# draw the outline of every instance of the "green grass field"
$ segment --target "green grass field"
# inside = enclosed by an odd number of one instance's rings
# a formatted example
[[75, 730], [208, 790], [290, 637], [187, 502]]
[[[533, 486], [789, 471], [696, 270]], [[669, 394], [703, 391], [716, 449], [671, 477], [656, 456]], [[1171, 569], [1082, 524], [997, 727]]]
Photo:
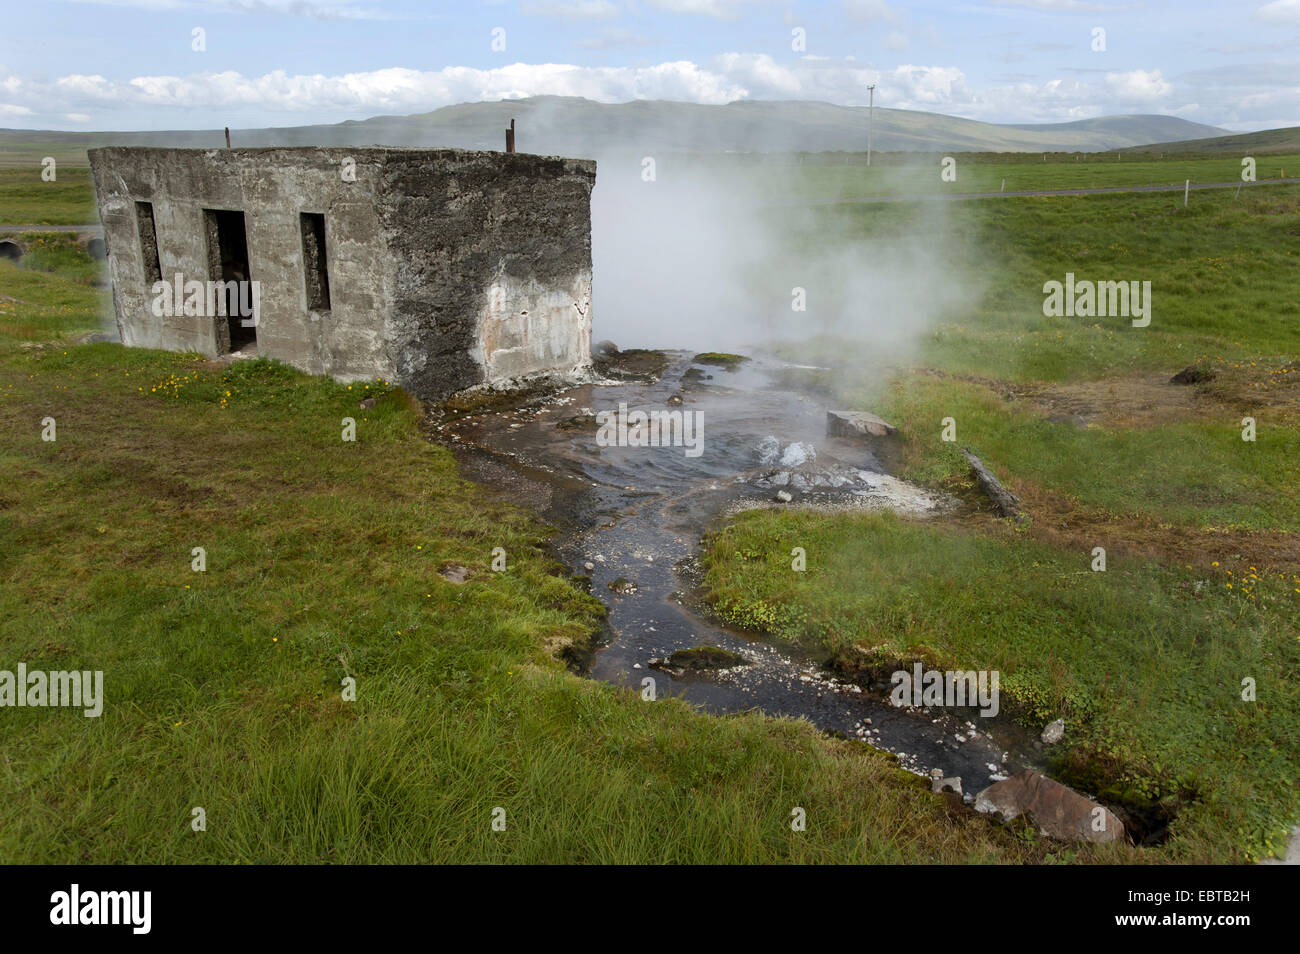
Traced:
[[[858, 154], [809, 155], [801, 160], [789, 157], [750, 162], [716, 157], [701, 162], [716, 171], [735, 166], [733, 173], [757, 194], [813, 200], [890, 195], [930, 195], [1047, 190], [1159, 185], [1182, 187], [1187, 179], [1194, 183], [1241, 182], [1242, 156], [1189, 158], [1171, 153], [1164, 158], [1142, 154], [1047, 154], [1045, 158], [1020, 154], [949, 153], [955, 161], [955, 181], [941, 180], [943, 155], [887, 154], [874, 158], [869, 169]], [[1256, 179], [1300, 178], [1300, 153], [1256, 156]]]
[[[762, 512], [735, 519], [711, 540], [706, 561], [711, 600], [724, 619], [832, 654], [865, 652], [891, 658], [934, 655], [958, 669], [998, 668], [1017, 715], [1035, 730], [1060, 714], [1069, 719], [1071, 743], [1055, 763], [1062, 775], [1112, 799], [1154, 802], [1188, 793], [1169, 842], [1151, 853], [1180, 861], [1237, 861], [1279, 850], [1300, 813], [1300, 699], [1293, 681], [1300, 659], [1300, 466], [1300, 318], [1297, 275], [1289, 253], [1300, 230], [1300, 184], [1257, 193], [1201, 195], [1186, 211], [1168, 195], [998, 200], [948, 207], [945, 225], [967, 240], [946, 248], [945, 268], [978, 291], [978, 302], [940, 320], [892, 370], [844, 362], [859, 350], [838, 339], [787, 347], [789, 355], [832, 367], [839, 402], [877, 412], [901, 429], [895, 456], [903, 476], [953, 493], [964, 503], [954, 515], [927, 521]], [[1151, 280], [1152, 324], [1137, 329], [1125, 318], [1045, 318], [1042, 284], [1070, 270], [1084, 277]], [[814, 217], [792, 241], [795, 251], [861, 241], [906, 242], [915, 208], [841, 205]], [[958, 449], [968, 445], [1021, 497], [1030, 519], [1019, 526], [989, 515]], [[1168, 383], [1172, 374], [1193, 363], [1215, 371], [1216, 379], [1188, 388]], [[808, 551], [808, 572], [793, 573], [788, 555], [796, 545]], [[1247, 676], [1264, 688], [1253, 703], [1240, 698]], [[1092, 571], [1094, 547], [1108, 551], [1106, 572]], [[1256, 440], [1242, 440], [1242, 418], [1256, 419]], [[956, 441], [942, 440], [947, 417], [955, 424]]]
[[[840, 366], [839, 401], [876, 410], [900, 426], [902, 474], [959, 495], [965, 507], [934, 522], [768, 512], [719, 527], [706, 554], [709, 589], [722, 616], [833, 653], [927, 654], [969, 668], [1000, 667], [1015, 713], [1033, 726], [1062, 713], [1070, 722], [1060, 770], [1084, 787], [1129, 802], [1183, 799], [1169, 842], [1157, 848], [1065, 847], [951, 809], [887, 757], [790, 721], [700, 715], [673, 700], [654, 702], [570, 675], [555, 653], [592, 636], [601, 608], [548, 557], [545, 527], [459, 478], [450, 453], [421, 436], [419, 409], [387, 383], [345, 386], [259, 360], [222, 368], [198, 357], [79, 342], [110, 309], [98, 270], [70, 236], [35, 236], [22, 266], [0, 265], [0, 668], [103, 669], [107, 704], [98, 720], [67, 710], [9, 709], [0, 724], [0, 859], [9, 862], [647, 862], [1240, 862], [1276, 850], [1298, 814], [1297, 558], [1297, 284], [1289, 250], [1300, 230], [1300, 186], [1196, 195], [1189, 210], [1169, 194], [1009, 200], [948, 206], [953, 275], [971, 277], [972, 296], [921, 335], [917, 351], [886, 374]], [[1153, 281], [1153, 323], [1044, 318], [1042, 282], [1091, 271]], [[794, 221], [788, 241], [814, 256], [826, 243], [909, 236], [917, 210], [899, 205], [819, 206]], [[945, 417], [1024, 500], [1032, 520], [1016, 527], [985, 514], [939, 420]], [[1195, 360], [1217, 369], [1214, 382], [1172, 391], [1160, 382]], [[846, 349], [812, 341], [801, 355], [838, 364]], [[756, 295], [788, 295], [777, 274], [755, 278]], [[21, 208], [25, 186], [0, 190], [0, 209]], [[808, 573], [789, 572], [792, 545], [808, 548]], [[471, 570], [461, 587], [437, 573], [451, 562]], [[1239, 440], [1244, 414], [1260, 422], [1255, 444]], [[1090, 571], [1092, 547], [1108, 548], [1107, 572]], [[341, 418], [356, 418], [358, 441], [340, 441]], [[808, 810], [808, 831], [790, 830], [793, 807]], [[508, 552], [506, 573], [488, 569], [496, 546]], [[1244, 677], [1258, 682], [1257, 702], [1240, 699]], [[207, 571], [191, 570], [193, 547], [205, 548]], [[341, 698], [344, 678], [357, 679], [356, 702]], [[495, 808], [505, 809], [506, 831], [491, 830]], [[51, 416], [58, 440], [40, 439]], [[201, 806], [208, 830], [190, 828]]]
[[[1207, 528], [1294, 532], [1300, 525], [1292, 449], [1300, 433], [1300, 310], [1287, 242], [1300, 228], [1299, 184], [1234, 198], [1230, 192], [1201, 195], [1189, 210], [1166, 195], [1005, 200], [952, 207], [948, 225], [968, 238], [950, 264], [980, 290], [979, 305], [939, 322], [922, 337], [913, 370], [893, 377], [843, 375], [847, 399], [879, 408], [902, 425], [907, 476], [939, 484], [966, 469], [954, 446], [937, 441], [943, 417], [956, 419], [958, 440], [1007, 465], [1015, 477], [1100, 512], [1132, 513]], [[1067, 270], [1086, 277], [1152, 281], [1152, 316], [1150, 326], [1136, 329], [1124, 318], [1049, 318], [1042, 315], [1043, 282], [1063, 279]], [[886, 232], [906, 216], [904, 211], [865, 206], [835, 208], [845, 241]], [[1163, 386], [1171, 375], [1195, 362], [1215, 369], [1217, 379], [1194, 390]], [[1252, 445], [1241, 441], [1241, 419], [1255, 417], [1258, 437]], [[810, 357], [833, 362], [837, 345]]]
[[[725, 619], [833, 653], [859, 647], [885, 659], [925, 658], [934, 669], [998, 669], [1004, 707], [1035, 728], [1065, 716], [1069, 746], [1053, 761], [1054, 774], [1116, 805], [1183, 801], [1171, 843], [1151, 851], [1170, 861], [1221, 862], [1280, 849], [1300, 810], [1296, 732], [1300, 722], [1300, 693], [1293, 677], [1300, 663], [1300, 574], [1272, 568], [1252, 572], [1246, 555], [1205, 570], [1112, 553], [1105, 572], [1093, 572], [1091, 548], [1058, 546], [947, 522], [925, 525], [893, 518], [751, 513], [728, 525], [710, 544], [708, 581], [714, 603]], [[792, 572], [789, 555], [793, 546], [806, 549], [807, 572]], [[1258, 701], [1242, 701], [1242, 680], [1249, 677], [1258, 685]], [[1101, 531], [1090, 542], [1112, 546]]]
[[80, 165], [56, 161], [54, 182], [42, 180], [39, 160], [33, 165], [0, 165], [0, 225], [69, 225], [98, 224], [98, 213], [95, 207], [90, 171], [83, 157]]

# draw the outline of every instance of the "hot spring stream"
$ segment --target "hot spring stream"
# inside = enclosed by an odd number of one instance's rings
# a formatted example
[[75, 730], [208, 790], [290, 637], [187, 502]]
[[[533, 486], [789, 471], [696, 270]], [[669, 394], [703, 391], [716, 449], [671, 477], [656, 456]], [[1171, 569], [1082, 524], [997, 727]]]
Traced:
[[[471, 477], [534, 508], [560, 529], [559, 556], [575, 574], [591, 576], [593, 593], [607, 604], [609, 631], [584, 670], [590, 677], [641, 691], [645, 678], [654, 678], [657, 695], [675, 694], [710, 712], [729, 713], [758, 709], [771, 716], [794, 717], [897, 754], [904, 768], [924, 776], [934, 768], [962, 778], [966, 801], [988, 785], [1025, 767], [1039, 768], [1030, 741], [1005, 720], [978, 719], [975, 710], [895, 708], [883, 691], [866, 689], [833, 676], [816, 657], [798, 649], [742, 635], [707, 621], [687, 607], [699, 566], [700, 534], [717, 515], [745, 507], [818, 505], [889, 509], [921, 515], [945, 504], [937, 495], [886, 476], [864, 443], [826, 436], [826, 406], [772, 383], [772, 374], [782, 366], [755, 360], [734, 371], [694, 365], [690, 353], [669, 353], [670, 364], [658, 383], [612, 382], [575, 387], [513, 410], [485, 412], [450, 422], [440, 428]], [[624, 404], [630, 409], [702, 412], [702, 454], [688, 457], [683, 447], [601, 447], [589, 415]], [[746, 658], [748, 666], [678, 675], [650, 667], [650, 660], [701, 645], [716, 645]], [[778, 489], [791, 489], [795, 503], [772, 503]], [[614, 592], [609, 585], [622, 579], [635, 585], [635, 591]]]

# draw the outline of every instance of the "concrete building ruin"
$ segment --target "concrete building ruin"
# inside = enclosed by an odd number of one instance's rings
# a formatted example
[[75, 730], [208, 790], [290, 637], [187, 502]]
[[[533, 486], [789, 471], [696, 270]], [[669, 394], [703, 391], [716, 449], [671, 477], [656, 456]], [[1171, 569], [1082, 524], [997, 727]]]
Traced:
[[[88, 152], [105, 235], [117, 323], [124, 344], [218, 355], [235, 351], [278, 359], [303, 370], [344, 380], [384, 378], [423, 398], [436, 400], [474, 385], [506, 386], [536, 375], [577, 375], [590, 363], [591, 291], [590, 197], [595, 178], [595, 161], [449, 149], [361, 148], [168, 149], [110, 147]], [[248, 318], [250, 298], [256, 302], [256, 320]]]

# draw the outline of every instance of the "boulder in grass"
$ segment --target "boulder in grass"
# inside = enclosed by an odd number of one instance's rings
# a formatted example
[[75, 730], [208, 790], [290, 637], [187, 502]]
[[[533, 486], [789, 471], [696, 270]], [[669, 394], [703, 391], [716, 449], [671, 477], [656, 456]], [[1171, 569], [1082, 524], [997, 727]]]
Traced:
[[898, 431], [895, 427], [870, 412], [833, 410], [827, 412], [827, 436], [834, 436], [863, 439], [890, 437]]
[[465, 583], [470, 578], [470, 572], [468, 568], [460, 565], [451, 564], [445, 566], [438, 571], [441, 576], [448, 581], [454, 584], [460, 585]]
[[931, 791], [937, 793], [950, 792], [958, 796], [962, 796], [962, 781], [960, 776], [946, 777], [941, 769], [935, 768], [930, 771]]
[[1056, 744], [1064, 737], [1065, 725], [1064, 719], [1058, 718], [1046, 726], [1042, 732], [1040, 737], [1043, 744]]
[[1103, 806], [1068, 787], [1031, 770], [1025, 770], [980, 792], [975, 802], [976, 812], [1000, 815], [1003, 821], [1009, 821], [1023, 814], [1045, 835], [1061, 841], [1104, 843], [1114, 842], [1122, 838], [1124, 829], [1119, 818]]

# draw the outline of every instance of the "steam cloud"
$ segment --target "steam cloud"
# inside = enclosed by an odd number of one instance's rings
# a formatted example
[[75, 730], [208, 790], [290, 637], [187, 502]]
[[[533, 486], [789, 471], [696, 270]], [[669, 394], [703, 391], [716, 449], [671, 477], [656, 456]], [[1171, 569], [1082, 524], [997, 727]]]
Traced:
[[[970, 278], [953, 273], [951, 250], [958, 239], [949, 228], [946, 204], [938, 201], [891, 207], [888, 227], [874, 234], [863, 229], [872, 220], [861, 206], [813, 207], [789, 199], [792, 165], [783, 157], [760, 167], [742, 157], [656, 156], [656, 182], [642, 181], [642, 156], [625, 153], [600, 157], [593, 201], [593, 340], [610, 339], [622, 348], [643, 347], [746, 351], [774, 342], [830, 336], [885, 360], [898, 360], [941, 315], [971, 298]], [[806, 292], [806, 312], [791, 309], [795, 287]]]

